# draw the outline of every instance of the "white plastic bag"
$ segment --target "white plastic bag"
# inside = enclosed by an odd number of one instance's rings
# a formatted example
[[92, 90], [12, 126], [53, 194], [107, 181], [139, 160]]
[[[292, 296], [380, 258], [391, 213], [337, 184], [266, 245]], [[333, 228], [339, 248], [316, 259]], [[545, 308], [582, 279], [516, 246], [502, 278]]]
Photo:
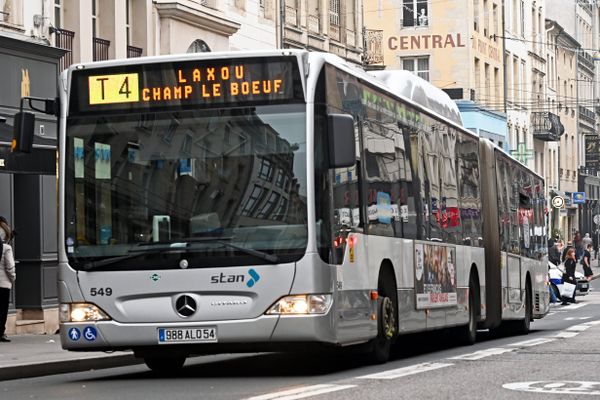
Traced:
[[564, 282], [563, 285], [562, 289], [561, 296], [567, 298], [573, 298], [575, 293], [576, 285], [568, 282]]

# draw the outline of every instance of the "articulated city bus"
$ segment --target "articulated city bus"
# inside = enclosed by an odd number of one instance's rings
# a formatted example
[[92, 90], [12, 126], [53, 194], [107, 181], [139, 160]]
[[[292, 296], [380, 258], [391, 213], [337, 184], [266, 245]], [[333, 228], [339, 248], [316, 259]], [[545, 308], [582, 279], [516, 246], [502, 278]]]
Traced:
[[464, 343], [474, 343], [478, 329], [510, 328], [526, 334], [533, 319], [543, 317], [548, 311], [544, 180], [493, 145], [463, 128], [456, 105], [441, 91], [412, 75], [396, 71], [368, 74], [332, 55], [288, 49], [262, 52], [205, 53], [100, 62], [73, 66], [61, 75], [59, 202], [59, 292], [62, 347], [72, 351], [132, 350], [154, 370], [179, 369], [190, 355], [224, 352], [304, 350], [314, 346], [345, 347], [358, 345], [371, 360], [382, 362], [388, 359], [391, 345], [407, 333], [451, 327]]

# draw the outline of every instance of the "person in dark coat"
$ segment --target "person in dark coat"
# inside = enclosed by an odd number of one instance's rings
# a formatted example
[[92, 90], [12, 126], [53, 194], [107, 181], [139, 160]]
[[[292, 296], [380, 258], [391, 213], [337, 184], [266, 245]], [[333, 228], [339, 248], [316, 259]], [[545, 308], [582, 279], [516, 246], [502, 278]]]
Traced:
[[558, 266], [561, 262], [561, 254], [559, 248], [559, 242], [554, 242], [552, 246], [549, 249], [548, 258], [549, 256], [549, 261]]
[[570, 249], [574, 249], [572, 242], [568, 241], [562, 252], [561, 261], [564, 262], [565, 262], [568, 252]]
[[592, 279], [593, 277], [593, 272], [591, 268], [591, 253], [593, 246], [592, 244], [588, 244], [584, 252], [581, 263], [582, 263], [584, 274], [585, 276], [588, 281]]
[[[564, 263], [565, 267], [565, 271], [563, 275], [563, 282], [567, 282], [572, 284], [577, 285], [577, 282], [575, 277], [576, 263], [576, 253], [574, 247], [567, 250], [566, 257]], [[576, 289], [573, 293], [573, 297], [570, 299], [563, 296], [562, 299], [562, 304], [566, 306], [569, 302], [576, 303], [575, 297]]]

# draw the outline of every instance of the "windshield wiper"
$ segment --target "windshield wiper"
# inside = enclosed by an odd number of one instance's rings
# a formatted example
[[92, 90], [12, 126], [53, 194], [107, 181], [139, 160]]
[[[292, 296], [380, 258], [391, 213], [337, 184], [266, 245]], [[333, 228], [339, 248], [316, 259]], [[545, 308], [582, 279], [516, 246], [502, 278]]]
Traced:
[[224, 246], [229, 247], [249, 255], [251, 255], [269, 262], [272, 263], [279, 263], [279, 258], [275, 255], [269, 254], [262, 251], [244, 247], [230, 243], [227, 241], [233, 239], [232, 237], [214, 237], [193, 237], [181, 239], [184, 242], [205, 242], [216, 243]]
[[85, 271], [90, 271], [106, 266], [112, 265], [120, 262], [150, 254], [156, 254], [164, 252], [171, 252], [176, 251], [180, 252], [188, 250], [186, 246], [166, 246], [162, 242], [160, 247], [153, 247], [149, 249], [135, 249], [129, 250], [129, 254], [120, 256], [112, 257], [97, 261], [92, 261], [84, 265], [81, 269]]
[[200, 237], [198, 238], [184, 238], [169, 242], [161, 242], [141, 243], [137, 246], [144, 247], [151, 247], [149, 248], [141, 248], [128, 250], [130, 254], [107, 258], [102, 260], [89, 262], [82, 267], [81, 270], [90, 271], [142, 256], [152, 254], [156, 254], [164, 252], [186, 252], [190, 251], [190, 243], [203, 243], [201, 242], [214, 243], [228, 247], [272, 263], [279, 263], [279, 257], [261, 251], [240, 246], [226, 242], [232, 239], [231, 237]]

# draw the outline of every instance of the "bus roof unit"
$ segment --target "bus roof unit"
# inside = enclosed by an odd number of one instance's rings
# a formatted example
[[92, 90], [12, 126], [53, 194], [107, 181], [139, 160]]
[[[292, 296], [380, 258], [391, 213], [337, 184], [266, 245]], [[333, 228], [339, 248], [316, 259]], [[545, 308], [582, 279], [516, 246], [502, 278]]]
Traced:
[[421, 105], [426, 108], [434, 111], [440, 115], [445, 117], [459, 125], [463, 126], [459, 110], [455, 102], [442, 90], [410, 72], [402, 70], [387, 70], [385, 71], [369, 71], [370, 74], [383, 82], [393, 92]]

